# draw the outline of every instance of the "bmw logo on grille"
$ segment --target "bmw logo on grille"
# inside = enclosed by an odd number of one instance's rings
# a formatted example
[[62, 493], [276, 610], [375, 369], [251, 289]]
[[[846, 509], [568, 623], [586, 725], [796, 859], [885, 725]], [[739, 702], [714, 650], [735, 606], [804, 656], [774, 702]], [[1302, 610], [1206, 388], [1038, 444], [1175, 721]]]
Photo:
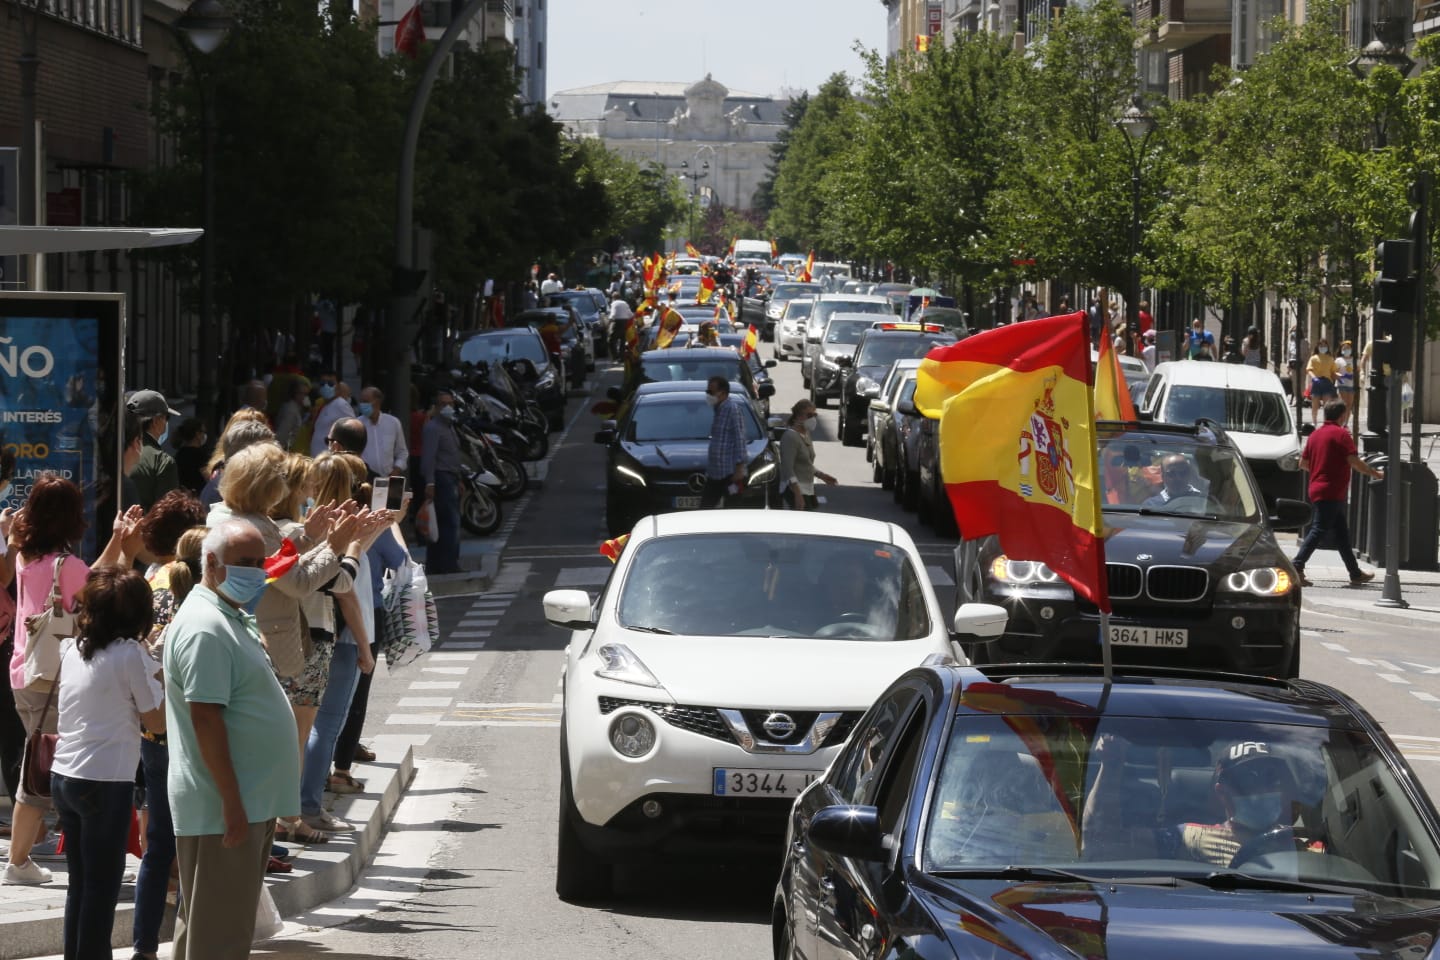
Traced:
[[766, 733], [776, 740], [783, 740], [794, 734], [796, 730], [796, 722], [786, 713], [774, 712], [767, 717], [762, 725]]
[[687, 483], [690, 490], [695, 493], [703, 493], [706, 483], [706, 478], [704, 473], [695, 473], [688, 478]]

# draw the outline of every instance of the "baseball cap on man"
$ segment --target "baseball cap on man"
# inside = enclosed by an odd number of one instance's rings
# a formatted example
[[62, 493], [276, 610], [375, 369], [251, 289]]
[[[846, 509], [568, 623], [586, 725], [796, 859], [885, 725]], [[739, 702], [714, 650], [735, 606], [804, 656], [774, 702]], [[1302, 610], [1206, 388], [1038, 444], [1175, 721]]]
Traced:
[[159, 416], [167, 415], [172, 416], [181, 416], [180, 412], [170, 407], [165, 397], [157, 391], [151, 390], [139, 390], [130, 395], [126, 403], [128, 409], [143, 420], [149, 420]]
[[1224, 746], [1216, 765], [1215, 778], [1216, 782], [1227, 782], [1238, 785], [1242, 783], [1247, 786], [1258, 785], [1263, 782], [1279, 782], [1289, 770], [1284, 761], [1270, 751], [1269, 744], [1259, 741], [1240, 741]]

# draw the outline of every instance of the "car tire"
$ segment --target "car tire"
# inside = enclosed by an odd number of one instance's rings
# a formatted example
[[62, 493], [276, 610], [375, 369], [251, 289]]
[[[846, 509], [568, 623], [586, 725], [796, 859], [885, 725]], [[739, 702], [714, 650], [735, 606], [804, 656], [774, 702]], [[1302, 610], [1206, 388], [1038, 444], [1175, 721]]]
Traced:
[[802, 389], [811, 389], [811, 377], [803, 371], [803, 358], [802, 361]]
[[773, 937], [774, 960], [800, 960], [800, 956], [796, 950], [789, 920], [783, 910], [777, 910], [776, 922]]
[[881, 483], [884, 475], [883, 471], [878, 460], [871, 459], [872, 469], [872, 482], [877, 483]]
[[856, 422], [856, 418], [847, 414], [849, 404], [842, 399], [839, 404], [841, 411], [841, 439], [843, 445], [855, 447], [863, 445], [864, 430], [862, 425]]
[[895, 503], [903, 506], [905, 498], [904, 483], [905, 485], [905, 472], [902, 470], [896, 470], [893, 475], [893, 480], [890, 488], [892, 493], [892, 497]]
[[817, 410], [826, 407], [827, 403], [827, 399], [819, 394], [813, 378], [810, 384], [810, 400]]
[[[918, 505], [919, 473], [905, 470], [902, 491], [900, 501], [902, 508], [908, 511], [916, 510]], [[897, 487], [901, 487], [901, 482], [897, 476]]]
[[599, 859], [585, 847], [576, 830], [573, 821], [578, 815], [575, 809], [569, 771], [568, 754], [562, 735], [561, 760], [561, 779], [557, 831], [556, 892], [560, 899], [572, 903], [593, 901], [609, 896], [613, 891], [613, 865]]

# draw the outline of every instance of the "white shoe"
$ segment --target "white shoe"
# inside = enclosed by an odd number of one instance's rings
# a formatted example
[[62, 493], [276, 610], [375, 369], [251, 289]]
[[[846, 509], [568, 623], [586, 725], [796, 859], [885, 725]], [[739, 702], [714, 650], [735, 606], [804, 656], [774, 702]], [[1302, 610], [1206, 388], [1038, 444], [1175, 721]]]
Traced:
[[29, 860], [22, 866], [11, 863], [7, 865], [0, 883], [15, 885], [39, 885], [50, 882], [52, 878], [52, 872], [45, 868], [41, 867], [33, 860]]
[[336, 817], [328, 811], [322, 810], [319, 814], [305, 815], [301, 818], [306, 825], [314, 829], [332, 833], [352, 832], [358, 829], [354, 824]]

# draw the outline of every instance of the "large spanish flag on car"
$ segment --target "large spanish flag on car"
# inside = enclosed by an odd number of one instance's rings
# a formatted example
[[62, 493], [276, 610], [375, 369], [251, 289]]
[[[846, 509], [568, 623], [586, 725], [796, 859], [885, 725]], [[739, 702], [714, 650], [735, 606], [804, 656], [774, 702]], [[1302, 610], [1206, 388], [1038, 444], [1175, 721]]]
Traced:
[[1103, 611], [1109, 611], [1098, 478], [1088, 320], [1083, 311], [1001, 327], [930, 351], [918, 370], [915, 404], [925, 416], [939, 419], [940, 467], [963, 539], [997, 534], [1004, 552], [1013, 558], [1043, 562]]
[[664, 349], [670, 347], [676, 334], [680, 331], [684, 324], [684, 319], [682, 315], [668, 306], [661, 307], [658, 321], [659, 327], [656, 338], [655, 345], [657, 349]]

